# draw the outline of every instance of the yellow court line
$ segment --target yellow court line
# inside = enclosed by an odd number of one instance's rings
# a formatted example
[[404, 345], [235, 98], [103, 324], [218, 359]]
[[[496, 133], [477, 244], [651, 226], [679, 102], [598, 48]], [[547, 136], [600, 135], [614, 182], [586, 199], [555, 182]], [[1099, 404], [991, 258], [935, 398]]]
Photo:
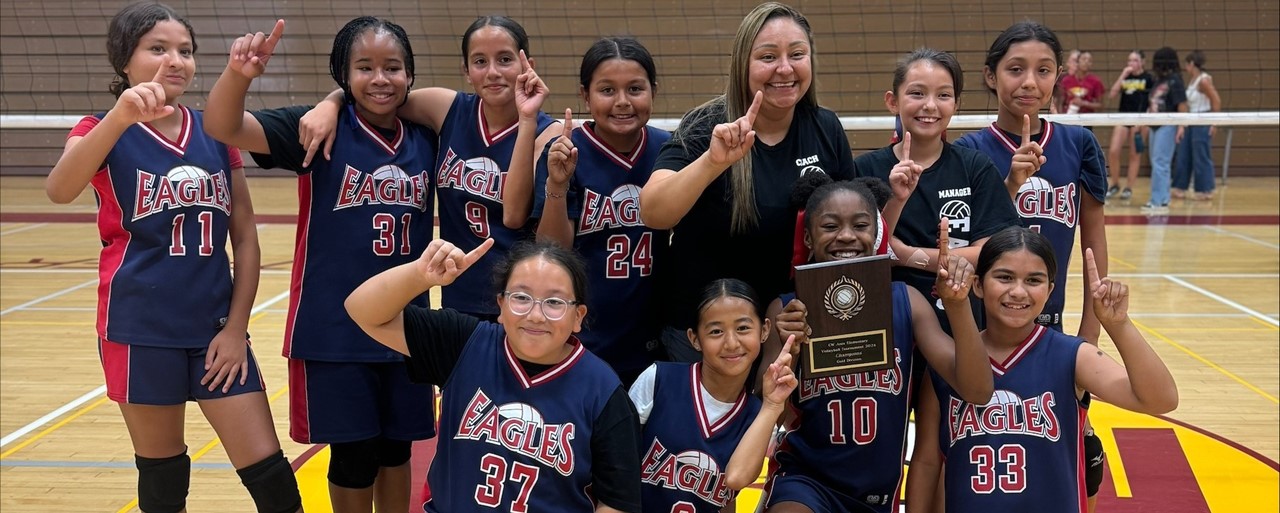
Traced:
[[1280, 327], [1275, 326], [1264, 322], [1257, 318], [1253, 316], [1248, 316], [1252, 321], [1266, 327], [1268, 329], [1265, 331], [1280, 331]]
[[1172, 340], [1151, 328], [1150, 328], [1135, 320], [1131, 319], [1134, 324], [1141, 329], [1149, 333], [1168, 344], [1182, 351], [1197, 360], [1205, 364], [1260, 395], [1275, 403], [1280, 404], [1280, 400], [1220, 366], [1190, 350], [1190, 349]]
[[[193, 463], [198, 460], [220, 444], [220, 437], [215, 437], [199, 450], [194, 453], [190, 458]], [[136, 497], [115, 513], [125, 513], [135, 508], [139, 502]], [[287, 392], [288, 386], [286, 385], [278, 391], [270, 396], [268, 400], [269, 404], [273, 402]]]
[[[1277, 329], [1268, 325], [1262, 324], [1268, 327], [1266, 329], [1256, 328], [1163, 328], [1162, 331], [1169, 332], [1203, 332], [1207, 331], [1216, 332], [1272, 332], [1277, 331]], [[1253, 319], [1257, 322], [1262, 323], [1256, 319]]]
[[1122, 259], [1109, 255], [1108, 256], [1108, 260], [1126, 267], [1131, 270], [1135, 270], [1139, 269], [1139, 267]]
[[43, 437], [73, 420], [106, 402], [108, 400], [105, 396], [86, 406], [82, 407], [74, 413], [68, 416], [62, 420], [43, 430], [35, 435], [30, 437], [3, 453], [0, 453], [0, 459], [3, 459]]
[[[1104, 436], [1098, 436], [1104, 448], [1105, 457], [1105, 461], [1111, 474], [1112, 480], [1117, 498], [1132, 498], [1132, 492], [1122, 457], [1115, 439], [1114, 430], [1108, 428], [1107, 433], [1100, 433]], [[1096, 427], [1096, 431], [1102, 431]]]

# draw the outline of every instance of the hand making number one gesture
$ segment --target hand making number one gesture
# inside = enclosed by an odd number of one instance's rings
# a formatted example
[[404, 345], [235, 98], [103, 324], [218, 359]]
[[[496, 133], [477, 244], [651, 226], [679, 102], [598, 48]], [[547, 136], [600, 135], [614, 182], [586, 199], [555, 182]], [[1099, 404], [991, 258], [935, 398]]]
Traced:
[[938, 270], [935, 285], [937, 296], [944, 301], [950, 301], [967, 300], [972, 286], [976, 278], [975, 271], [970, 262], [965, 258], [949, 253], [949, 220], [944, 216], [939, 223], [938, 256]]
[[716, 125], [713, 130], [708, 155], [712, 163], [719, 167], [727, 167], [740, 160], [750, 151], [755, 141], [755, 132], [753, 128], [762, 100], [762, 92], [757, 91], [751, 105], [743, 116], [730, 122]]
[[904, 130], [900, 161], [890, 170], [889, 181], [894, 197], [900, 201], [907, 201], [918, 183], [920, 177], [924, 170], [922, 166], [914, 162], [910, 157], [911, 133]]
[[490, 238], [484, 240], [480, 245], [471, 251], [466, 253], [451, 243], [441, 239], [436, 239], [431, 242], [417, 261], [418, 271], [432, 286], [443, 286], [451, 284], [455, 279], [486, 254], [489, 249], [494, 245], [494, 239]]
[[1086, 261], [1085, 263], [1087, 276], [1091, 285], [1092, 300], [1094, 312], [1100, 323], [1105, 327], [1109, 328], [1128, 321], [1127, 314], [1129, 295], [1129, 290], [1128, 286], [1118, 281], [1114, 281], [1108, 277], [1100, 277], [1092, 248], [1087, 248], [1085, 254]]
[[578, 155], [578, 151], [571, 138], [575, 128], [571, 109], [566, 109], [562, 136], [556, 139], [548, 151], [548, 170], [547, 185], [548, 189], [559, 192], [565, 191], [568, 187], [569, 182], [575, 171]]
[[277, 45], [282, 37], [285, 24], [284, 20], [278, 19], [275, 24], [270, 34], [265, 36], [262, 32], [247, 34], [233, 41], [229, 53], [228, 68], [249, 79], [254, 79], [262, 75], [265, 71], [266, 65], [272, 56]]
[[765, 401], [777, 404], [785, 404], [792, 391], [796, 388], [798, 381], [792, 368], [793, 348], [798, 345], [793, 334], [787, 339], [776, 360], [768, 366], [762, 385], [763, 397]]
[[148, 122], [168, 116], [174, 112], [175, 107], [167, 105], [167, 95], [162, 84], [170, 70], [170, 55], [166, 54], [162, 58], [161, 62], [152, 80], [131, 87], [122, 92], [113, 109], [123, 114], [128, 123]]
[[520, 117], [524, 119], [535, 119], [540, 111], [545, 100], [549, 94], [549, 89], [535, 71], [531, 62], [527, 57], [524, 50], [520, 50], [519, 57], [521, 72], [517, 77], [515, 96], [517, 107]]
[[1024, 114], [1021, 144], [1013, 154], [1008, 177], [1009, 187], [1015, 191], [1014, 187], [1020, 187], [1033, 175], [1038, 172], [1046, 160], [1043, 154], [1043, 149], [1040, 144], [1031, 140], [1031, 125], [1029, 116]]

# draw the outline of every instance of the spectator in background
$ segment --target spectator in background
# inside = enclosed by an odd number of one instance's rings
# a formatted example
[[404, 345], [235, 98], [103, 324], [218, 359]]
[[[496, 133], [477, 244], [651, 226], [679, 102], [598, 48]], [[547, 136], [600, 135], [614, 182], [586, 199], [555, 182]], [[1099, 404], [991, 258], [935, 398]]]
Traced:
[[[1074, 73], [1068, 74], [1061, 79], [1060, 84], [1066, 114], [1081, 114], [1101, 111], [1105, 87], [1100, 79], [1095, 75], [1091, 73], [1092, 65], [1092, 53], [1087, 51], [1080, 51], [1078, 55]], [[1092, 131], [1092, 126], [1086, 128]]]
[[[1211, 140], [1215, 132], [1215, 127], [1211, 125], [1193, 125], [1187, 127], [1178, 144], [1174, 165], [1171, 194], [1175, 198], [1187, 197], [1187, 190], [1193, 174], [1195, 193], [1193, 198], [1197, 200], [1212, 200], [1214, 188], [1215, 171], [1211, 151]], [[1187, 73], [1186, 99], [1188, 110], [1193, 113], [1221, 111], [1221, 101], [1211, 76], [1202, 68], [1205, 61], [1204, 53], [1199, 50], [1194, 50], [1186, 56], [1182, 69]]]

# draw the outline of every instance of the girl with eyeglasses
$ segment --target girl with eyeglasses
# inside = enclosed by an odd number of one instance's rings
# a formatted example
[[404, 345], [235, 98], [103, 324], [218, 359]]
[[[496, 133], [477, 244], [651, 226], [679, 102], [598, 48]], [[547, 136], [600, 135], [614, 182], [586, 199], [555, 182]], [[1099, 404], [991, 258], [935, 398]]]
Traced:
[[491, 238], [466, 254], [448, 241], [434, 240], [418, 260], [388, 270], [369, 279], [348, 297], [345, 305], [352, 319], [375, 340], [405, 355], [411, 380], [442, 386], [440, 437], [428, 477], [432, 498], [424, 507], [424, 512], [552, 511], [639, 512], [640, 482], [637, 418], [621, 382], [608, 365], [585, 349], [576, 336], [587, 313], [585, 265], [572, 251], [550, 243], [524, 242], [513, 248], [506, 261], [494, 269], [498, 319], [496, 324], [448, 309], [428, 309], [409, 303], [433, 287], [451, 284], [495, 244]]

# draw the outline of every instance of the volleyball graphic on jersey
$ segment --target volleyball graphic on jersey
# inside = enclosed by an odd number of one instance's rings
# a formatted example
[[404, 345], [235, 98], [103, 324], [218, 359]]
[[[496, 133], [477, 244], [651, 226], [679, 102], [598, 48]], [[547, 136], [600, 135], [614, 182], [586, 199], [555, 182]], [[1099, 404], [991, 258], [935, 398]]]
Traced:
[[994, 406], [1006, 404], [1021, 404], [1022, 398], [1012, 391], [1003, 389], [998, 389], [993, 392], [991, 399], [985, 406]]
[[523, 403], [508, 403], [501, 405], [498, 409], [499, 415], [505, 419], [519, 419], [532, 424], [543, 424], [543, 419], [540, 413], [530, 405]]
[[676, 461], [680, 467], [688, 466], [692, 466], [714, 474], [719, 472], [718, 464], [707, 454], [700, 451], [690, 450], [677, 454]]
[[1018, 196], [1021, 196], [1026, 193], [1031, 192], [1044, 191], [1044, 194], [1038, 195], [1041, 197], [1051, 197], [1054, 189], [1053, 185], [1045, 179], [1040, 177], [1032, 176], [1023, 184], [1019, 187]]
[[380, 167], [372, 173], [374, 179], [380, 182], [388, 179], [400, 181], [409, 179], [409, 175], [399, 167], [393, 164], [389, 164]]
[[487, 157], [477, 157], [466, 160], [463, 165], [469, 170], [480, 170], [487, 174], [500, 174], [504, 172], [499, 165], [493, 160]]
[[195, 166], [188, 165], [184, 165], [173, 168], [169, 171], [166, 176], [173, 183], [177, 183], [184, 180], [203, 181], [210, 177], [209, 173], [205, 170]]
[[623, 205], [629, 200], [635, 204], [638, 208], [640, 193], [640, 188], [633, 184], [627, 184], [619, 187], [612, 192], [611, 198], [616, 204]]

